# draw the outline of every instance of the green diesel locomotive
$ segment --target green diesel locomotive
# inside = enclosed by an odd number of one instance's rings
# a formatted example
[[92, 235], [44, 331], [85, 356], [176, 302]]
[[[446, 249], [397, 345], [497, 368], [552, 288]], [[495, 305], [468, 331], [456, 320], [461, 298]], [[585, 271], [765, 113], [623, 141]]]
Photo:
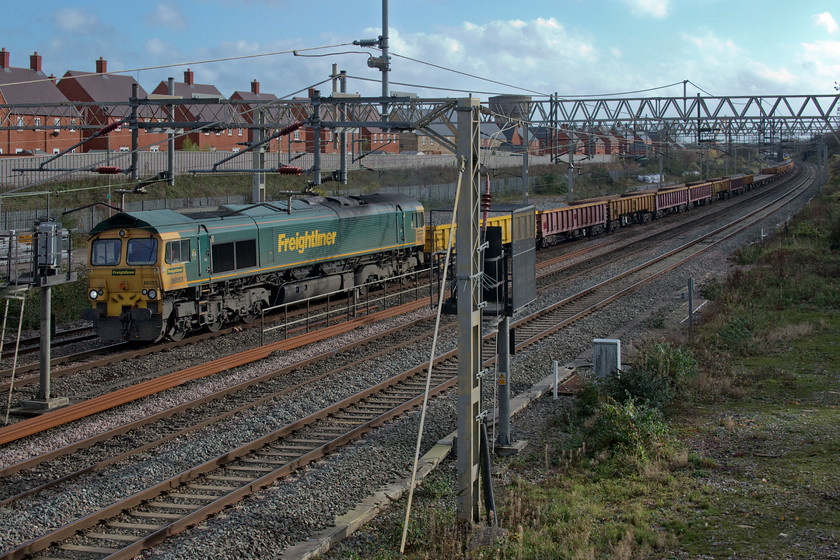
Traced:
[[399, 195], [368, 195], [348, 197], [313, 197], [284, 202], [224, 206], [211, 210], [186, 211], [162, 210], [118, 213], [91, 229], [87, 292], [93, 307], [85, 310], [84, 318], [93, 321], [100, 337], [107, 341], [181, 339], [186, 333], [206, 327], [213, 331], [234, 320], [249, 322], [258, 316], [261, 309], [340, 290], [346, 290], [411, 271], [424, 264], [424, 211], [421, 202]]

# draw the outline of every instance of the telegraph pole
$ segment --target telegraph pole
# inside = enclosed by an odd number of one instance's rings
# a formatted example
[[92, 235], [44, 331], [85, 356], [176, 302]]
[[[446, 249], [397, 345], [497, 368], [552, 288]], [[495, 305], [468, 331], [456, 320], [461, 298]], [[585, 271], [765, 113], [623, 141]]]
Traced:
[[568, 147], [568, 155], [569, 165], [567, 183], [568, 181], [568, 190], [567, 197], [569, 203], [573, 202], [574, 159], [574, 152], [576, 148], [572, 136], [573, 132], [570, 130], [568, 133], [569, 140]]
[[[168, 186], [175, 186], [175, 132], [173, 128], [171, 128], [167, 136], [167, 151], [168, 173]], [[168, 94], [171, 98], [174, 95], [175, 90], [173, 77], [169, 77], [167, 85], [168, 87]], [[170, 113], [170, 120], [175, 121], [174, 109], [174, 105], [168, 105]]]
[[458, 126], [458, 155], [466, 163], [462, 183], [462, 191], [456, 211], [456, 219], [459, 226], [456, 231], [457, 271], [457, 297], [459, 343], [458, 348], [458, 405], [457, 466], [458, 476], [457, 519], [471, 526], [479, 517], [479, 466], [480, 394], [479, 373], [481, 365], [481, 326], [479, 304], [481, 297], [479, 230], [479, 100], [475, 98], [459, 99], [457, 108]]
[[[252, 158], [253, 168], [260, 171], [254, 171], [252, 182], [252, 203], [256, 204], [261, 203], [266, 201], [266, 173], [261, 170], [265, 169], [265, 146], [260, 146], [252, 151]], [[256, 121], [259, 126], [253, 130], [252, 141], [254, 145], [258, 144], [264, 140], [265, 130], [265, 110], [261, 108], [256, 111]]]
[[389, 46], [389, 11], [388, 0], [382, 0], [382, 35], [379, 41], [383, 60], [383, 65], [381, 69], [382, 73], [382, 96], [383, 100], [382, 107], [382, 121], [388, 121], [389, 103], [388, 105], [389, 89], [389, 71], [390, 67]]
[[529, 197], [529, 179], [528, 175], [529, 159], [529, 146], [530, 142], [529, 127], [527, 119], [524, 123], [524, 127], [523, 138], [524, 148], [522, 165], [523, 197], [523, 203], [527, 204]]
[[133, 181], [138, 179], [139, 155], [138, 157], [139, 143], [138, 110], [139, 83], [133, 82], [130, 100], [131, 112], [130, 116], [131, 138], [131, 162], [130, 177]]

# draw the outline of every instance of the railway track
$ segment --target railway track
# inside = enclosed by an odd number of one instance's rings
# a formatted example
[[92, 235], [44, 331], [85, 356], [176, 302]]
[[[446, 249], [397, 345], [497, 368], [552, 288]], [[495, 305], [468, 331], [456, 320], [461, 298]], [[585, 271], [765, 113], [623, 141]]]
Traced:
[[[67, 539], [59, 546], [64, 551], [120, 558], [127, 558], [198, 522], [332, 450], [336, 449], [417, 404], [419, 397], [416, 391], [425, 384], [415, 376], [422, 374], [425, 366], [419, 366], [358, 394], [315, 413], [157, 484], [101, 511], [6, 552], [2, 558], [20, 558], [27, 554], [46, 550], [52, 541]], [[791, 189], [763, 209], [752, 213], [747, 223], [729, 224], [618, 276], [514, 323], [517, 350], [521, 351], [551, 335], [561, 328], [605, 305], [666, 271], [682, 264], [703, 251], [763, 218], [798, 193], [796, 189]], [[453, 351], [437, 359], [435, 367], [435, 386], [441, 391], [455, 383], [454, 374], [457, 370], [457, 352]], [[492, 336], [484, 342], [492, 346]]]
[[[54, 349], [95, 339], [98, 338], [91, 327], [78, 327], [56, 332], [51, 338], [51, 348]], [[1, 358], [6, 359], [12, 358], [15, 354], [19, 355], [26, 355], [38, 352], [40, 349], [40, 335], [22, 338], [18, 343], [13, 338], [8, 338], [4, 342], [3, 350]]]
[[[167, 341], [155, 344], [138, 344], [127, 342], [105, 345], [62, 356], [53, 356], [51, 360], [51, 378], [57, 379], [81, 372], [133, 360], [153, 354], [165, 352], [251, 329], [264, 329], [275, 324], [284, 325], [282, 336], [286, 338], [380, 311], [385, 307], [393, 305], [387, 297], [401, 298], [403, 294], [414, 292], [417, 299], [427, 296], [428, 285], [423, 283], [422, 270], [418, 274], [419, 280], [409, 285], [389, 286], [383, 291], [371, 291], [369, 295], [352, 306], [342, 302], [333, 301], [309, 306], [288, 313], [266, 316], [264, 321], [256, 321], [250, 324], [238, 323], [215, 332], [201, 332], [177, 341]], [[15, 367], [14, 388], [38, 384], [40, 363], [36, 361]], [[0, 370], [0, 392], [9, 392], [13, 372], [10, 368]], [[96, 339], [95, 334], [88, 339]]]

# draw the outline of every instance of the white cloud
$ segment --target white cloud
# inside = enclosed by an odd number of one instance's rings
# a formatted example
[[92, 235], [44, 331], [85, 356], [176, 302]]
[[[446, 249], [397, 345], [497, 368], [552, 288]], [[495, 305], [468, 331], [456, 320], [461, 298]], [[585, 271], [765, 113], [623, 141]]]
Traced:
[[175, 51], [173, 46], [158, 38], [151, 38], [145, 42], [144, 46], [147, 53], [154, 59], [157, 57], [172, 55]]
[[803, 52], [797, 59], [802, 68], [797, 71], [797, 75], [807, 77], [807, 84], [797, 83], [801, 91], [837, 93], [833, 90], [833, 85], [840, 75], [840, 41], [819, 41], [812, 43], [802, 43]]
[[98, 25], [98, 19], [94, 14], [85, 13], [80, 10], [69, 8], [64, 8], [55, 13], [56, 24], [61, 30], [69, 32], [86, 32]]
[[727, 61], [721, 56], [741, 56], [745, 55], [744, 51], [735, 42], [730, 39], [723, 39], [718, 37], [711, 32], [707, 32], [704, 36], [696, 36], [683, 33], [682, 35], [685, 40], [692, 45], [696, 55], [706, 56], [710, 61], [721, 62]]
[[823, 27], [827, 31], [832, 34], [837, 32], [839, 28], [837, 23], [829, 12], [824, 12], [813, 16], [814, 24], [818, 27]]
[[[466, 22], [457, 27], [439, 28], [437, 33], [403, 33], [392, 28], [390, 32], [391, 52], [461, 72], [533, 91], [552, 93], [559, 87], [592, 90], [591, 82], [597, 81], [601, 73], [593, 74], [592, 69], [604, 64], [612, 66], [621, 53], [610, 51], [602, 52], [589, 33], [569, 30], [556, 18], [536, 18], [529, 20], [496, 20], [482, 23]], [[450, 86], [455, 96], [460, 91], [485, 92], [511, 92], [500, 84], [479, 80], [396, 57], [392, 64], [392, 81], [402, 81], [418, 85]], [[412, 89], [407, 86], [401, 86], [402, 90]]]
[[670, 6], [670, 0], [623, 0], [625, 4], [629, 6], [633, 14], [639, 16], [651, 16], [660, 19], [667, 17]]
[[159, 25], [167, 27], [171, 29], [178, 30], [186, 28], [186, 22], [179, 8], [174, 4], [169, 4], [159, 3], [148, 17], [149, 22], [153, 25]]

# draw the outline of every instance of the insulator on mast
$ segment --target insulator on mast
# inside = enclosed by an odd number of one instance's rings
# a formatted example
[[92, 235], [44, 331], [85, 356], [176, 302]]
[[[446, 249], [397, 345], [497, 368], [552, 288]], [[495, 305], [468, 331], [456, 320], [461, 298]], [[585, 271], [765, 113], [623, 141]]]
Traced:
[[125, 120], [121, 120], [110, 124], [102, 128], [94, 134], [97, 136], [105, 135], [125, 124]]
[[279, 136], [284, 136], [289, 134], [302, 127], [303, 123], [299, 121], [288, 125], [279, 131]]
[[95, 169], [95, 171], [100, 174], [119, 174], [123, 172], [121, 168], [117, 166], [100, 166]]

